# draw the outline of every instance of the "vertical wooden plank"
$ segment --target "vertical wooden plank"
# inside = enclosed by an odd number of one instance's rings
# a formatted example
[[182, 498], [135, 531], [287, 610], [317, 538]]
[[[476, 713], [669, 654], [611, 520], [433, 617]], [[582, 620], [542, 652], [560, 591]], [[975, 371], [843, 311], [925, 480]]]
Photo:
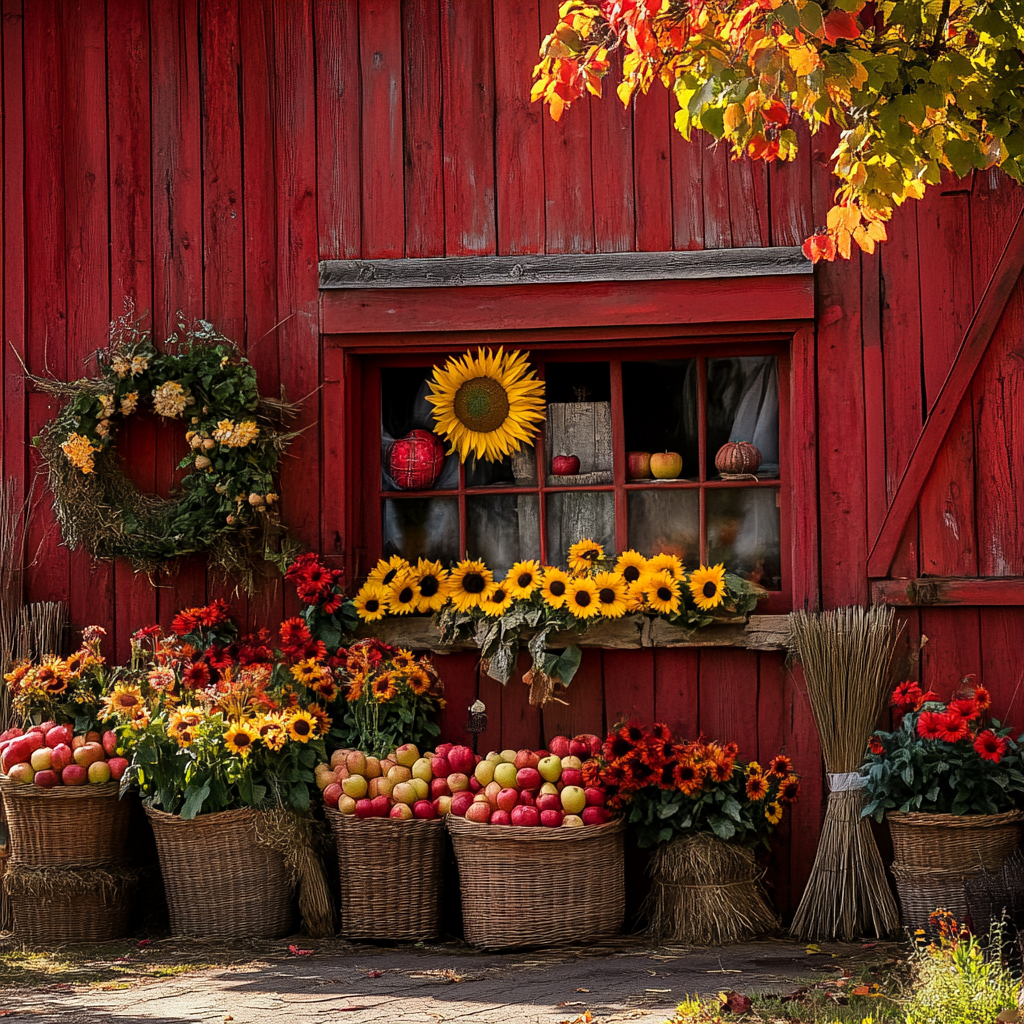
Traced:
[[443, 144], [439, 112], [442, 104], [441, 81], [439, 8], [435, 0], [402, 0], [405, 192], [405, 254], [410, 257], [444, 256], [444, 232], [438, 229], [444, 222]]
[[618, 723], [635, 719], [643, 723], [652, 723], [655, 719], [655, 653], [654, 649], [630, 650], [605, 649], [602, 654], [605, 707], [605, 727], [608, 731]]
[[[109, 0], [107, 7], [107, 100], [111, 274], [111, 316], [120, 315], [124, 297], [132, 297], [140, 314], [152, 308], [152, 248], [150, 150], [150, 64], [148, 7], [129, 0]], [[130, 563], [121, 559], [115, 565], [117, 659], [125, 663], [130, 655], [130, 635], [137, 629], [157, 621], [157, 593], [147, 576], [135, 574]], [[137, 417], [122, 428], [117, 443], [126, 463], [134, 467], [133, 478], [141, 488], [156, 491], [156, 434], [150, 417]]]
[[814, 229], [814, 212], [811, 202], [811, 167], [812, 145], [809, 129], [800, 120], [795, 127], [799, 146], [797, 155], [793, 161], [776, 161], [768, 166], [768, 175], [770, 199], [771, 244], [777, 246], [788, 246], [801, 245]]
[[[68, 373], [75, 378], [91, 371], [86, 365], [93, 352], [106, 343], [110, 318], [106, 98], [106, 30], [104, 6], [80, 1], [63, 5], [60, 23], [65, 95], [64, 131], [65, 255], [67, 270], [68, 324]], [[114, 566], [95, 561], [83, 550], [70, 554], [70, 620], [74, 626], [97, 624], [106, 630], [110, 652], [116, 643], [114, 624]]]
[[[634, 108], [634, 143], [633, 147], [636, 214], [636, 249], [643, 251], [666, 251], [672, 248], [673, 238], [670, 116], [670, 93], [658, 82], [654, 82], [647, 96], [639, 96]], [[612, 94], [603, 99], [602, 103], [618, 103], [618, 98]], [[602, 157], [601, 150], [594, 151]]]
[[574, 736], [583, 733], [592, 733], [604, 737], [604, 714], [605, 698], [603, 686], [602, 659], [603, 651], [597, 648], [585, 648], [579, 669], [562, 697], [568, 704], [552, 702], [545, 706], [541, 713], [542, 727], [542, 745], [546, 746], [551, 737], [558, 735]]
[[920, 612], [922, 638], [920, 652], [922, 688], [934, 690], [942, 699], [948, 699], [965, 675], [974, 674], [980, 678], [982, 670], [979, 609], [971, 607], [957, 608], [923, 608]]
[[313, 67], [312, 11], [307, 5], [277, 5], [274, 10], [276, 72], [274, 102], [275, 151], [275, 175], [277, 186], [278, 259], [277, 272], [279, 312], [287, 315], [279, 329], [280, 382], [286, 397], [292, 401], [305, 400], [292, 428], [302, 433], [291, 443], [281, 469], [282, 514], [295, 538], [307, 545], [318, 544], [320, 525], [319, 477], [320, 473], [320, 439], [317, 391], [320, 379], [318, 307], [318, 254], [315, 150], [308, 141], [315, 137], [315, 88]]
[[[473, 676], [477, 686], [476, 695], [484, 703], [488, 720], [487, 729], [479, 735], [478, 750], [483, 756], [493, 750], [499, 751], [507, 747], [503, 741], [502, 716], [504, 686], [479, 671], [479, 658], [474, 654], [467, 652], [472, 660], [471, 664]], [[508, 685], [515, 686], [519, 681], [518, 676], [514, 674]]]
[[[67, 371], [67, 311], [63, 161], [63, 103], [61, 75], [53, 73], [62, 66], [60, 39], [61, 5], [52, 3], [30, 4], [24, 14], [24, 206], [26, 277], [25, 357], [30, 372], [64, 377]], [[46, 501], [41, 501], [30, 519], [28, 550], [36, 556], [27, 574], [27, 586], [33, 600], [70, 600], [68, 551], [60, 543], [60, 532]], [[56, 414], [61, 404], [37, 393], [29, 396], [28, 421], [29, 437], [34, 436], [46, 421]], [[33, 453], [30, 464], [33, 471], [39, 466], [39, 458]]]
[[886, 481], [886, 405], [884, 363], [882, 344], [882, 281], [879, 261], [859, 252], [855, 258], [861, 263], [861, 325], [863, 352], [862, 359], [863, 371], [866, 462], [866, 508], [868, 537], [873, 540], [881, 529], [888, 507], [888, 495]]
[[[757, 729], [757, 759], [763, 765], [767, 765], [771, 758], [781, 752], [787, 754], [784, 716], [781, 712], [785, 705], [786, 674], [784, 652], [761, 652], [758, 657]], [[792, 901], [790, 886], [790, 861], [792, 842], [792, 814], [787, 814], [777, 829], [772, 841], [766, 880], [773, 892], [775, 904], [784, 915], [790, 912]]]
[[402, 131], [402, 63], [401, 8], [399, 4], [385, 0], [359, 0], [359, 48], [361, 72], [362, 209], [362, 255], [366, 258], [391, 258], [404, 256], [404, 216]]
[[816, 470], [818, 459], [816, 372], [816, 345], [814, 328], [805, 326], [794, 333], [791, 345], [790, 372], [790, 456], [788, 470], [791, 481], [791, 500], [790, 531], [793, 553], [791, 565], [792, 579], [791, 591], [793, 607], [814, 610], [820, 607], [820, 578], [821, 564], [818, 523], [818, 483]]
[[[203, 230], [198, 11], [195, 0], [154, 0], [150, 7], [152, 155], [152, 208], [154, 271], [152, 324], [155, 338], [160, 342], [175, 328], [177, 310], [196, 317], [203, 309], [202, 234]], [[158, 601], [160, 622], [166, 626], [179, 608], [200, 605], [205, 601], [205, 558], [182, 559], [160, 578]], [[165, 494], [177, 480], [176, 466], [185, 444], [180, 430], [170, 428], [157, 430], [157, 489]]]
[[666, 724], [677, 736], [694, 740], [699, 734], [700, 687], [700, 652], [696, 649], [655, 649], [654, 654], [655, 683], [654, 688], [654, 719]]
[[1013, 725], [1015, 735], [1020, 731], [1024, 718], [1024, 663], [1021, 658], [1021, 638], [1024, 634], [1024, 608], [984, 608], [980, 614], [981, 673], [977, 682], [989, 689], [992, 696], [991, 716], [1003, 723]]
[[[478, 655], [474, 652], [458, 652], [447, 655], [435, 655], [433, 659], [444, 686], [445, 707], [442, 712], [439, 724], [441, 729], [439, 742], [450, 742], [473, 746], [473, 736], [465, 729], [468, 722], [468, 709], [477, 698], [477, 675]], [[478, 742], [478, 751], [485, 755], [491, 748], [484, 745], [484, 733]], [[500, 714], [500, 703], [493, 710]], [[488, 707], [488, 717], [493, 712]]]
[[688, 143], [674, 127], [674, 116], [678, 109], [676, 104], [670, 103], [670, 116], [672, 120], [671, 145], [673, 207], [673, 248], [677, 250], [698, 250], [704, 248], [704, 224], [702, 148], [703, 136], [697, 132]]
[[728, 162], [729, 210], [732, 244], [737, 247], [754, 247], [767, 246], [770, 238], [768, 196], [768, 165], [761, 161], [753, 161], [744, 156], [740, 161], [730, 158]]
[[702, 160], [701, 169], [701, 194], [703, 205], [704, 248], [730, 248], [733, 244], [730, 215], [729, 172], [729, 148], [723, 143], [718, 143], [710, 136], [702, 132], [694, 134], [694, 144], [701, 147]]
[[701, 651], [699, 688], [700, 692], [699, 718], [700, 732], [710, 739], [723, 742], [736, 742], [740, 749], [739, 757], [744, 760], [755, 759], [758, 751], [758, 657], [756, 652], [727, 648], [707, 648]]
[[[596, 252], [632, 251], [635, 247], [635, 194], [633, 164], [633, 121], [634, 105], [624, 106], [615, 94], [610, 84], [617, 72], [613, 71], [606, 80], [609, 85], [602, 99], [589, 104], [591, 117], [590, 134], [591, 153], [598, 157], [593, 182], [594, 231]], [[618, 60], [617, 54], [611, 60]]]
[[496, 226], [494, 148], [494, 98], [495, 94], [494, 35], [491, 4], [456, 0], [441, 0], [441, 42], [443, 106], [445, 230], [446, 255], [492, 255], [496, 250]]
[[541, 104], [530, 102], [530, 72], [537, 59], [541, 34], [537, 0], [522, 0], [518, 4], [498, 3], [493, 5], [494, 41], [502, 56], [495, 63], [495, 111], [497, 250], [500, 255], [544, 252], [544, 164], [542, 119], [545, 115]]
[[[359, 4], [354, 2], [338, 3], [333, 0], [314, 0], [314, 19], [317, 103], [318, 213], [321, 259], [338, 259], [359, 257], [361, 249], [361, 205], [362, 201], [360, 149], [360, 65], [358, 60]], [[243, 33], [246, 21], [246, 7], [259, 7], [253, 0], [247, 0], [242, 6]], [[243, 60], [246, 64], [249, 50], [243, 49]], [[247, 161], [252, 140], [247, 140]]]
[[[501, 735], [498, 749], [539, 749], [547, 739], [543, 735], [542, 721], [540, 709], [529, 704], [529, 689], [522, 681], [524, 675], [531, 668], [532, 660], [528, 653], [521, 652], [514, 672], [508, 683], [500, 687], [501, 721]], [[482, 695], [491, 689], [481, 669], [479, 691], [486, 704], [488, 699]]]

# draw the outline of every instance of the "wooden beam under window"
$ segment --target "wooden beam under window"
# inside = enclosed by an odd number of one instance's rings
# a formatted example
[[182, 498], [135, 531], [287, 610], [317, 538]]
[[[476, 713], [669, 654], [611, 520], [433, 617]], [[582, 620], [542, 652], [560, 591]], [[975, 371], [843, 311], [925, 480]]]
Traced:
[[872, 603], [914, 607], [941, 606], [1024, 606], [1024, 578], [1018, 577], [994, 578], [971, 578], [922, 577], [914, 579], [896, 579], [876, 580], [872, 582]]
[[320, 290], [528, 285], [533, 284], [571, 284], [601, 282], [629, 282], [794, 275], [813, 275], [813, 266], [798, 247], [785, 247], [716, 249], [697, 251], [637, 252], [360, 260], [329, 260], [320, 262]]

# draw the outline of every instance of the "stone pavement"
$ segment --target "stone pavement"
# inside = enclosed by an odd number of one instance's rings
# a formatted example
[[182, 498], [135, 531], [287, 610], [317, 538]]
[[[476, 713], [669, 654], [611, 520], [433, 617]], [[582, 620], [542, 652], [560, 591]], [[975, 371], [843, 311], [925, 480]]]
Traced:
[[[307, 956], [289, 953], [289, 938], [247, 961], [182, 973], [170, 978], [135, 980], [128, 987], [57, 984], [42, 989], [12, 988], [0, 990], [0, 1017], [37, 1024], [261, 1024], [445, 1024], [573, 1024], [590, 1010], [597, 1023], [662, 1024], [684, 997], [733, 989], [745, 994], [790, 992], [802, 983], [820, 980], [873, 955], [858, 945], [825, 945], [821, 954], [809, 954], [802, 945], [776, 940], [712, 949], [649, 946], [629, 936], [603, 946], [508, 954], [480, 954], [458, 944], [395, 948], [304, 941], [315, 950]], [[203, 943], [193, 943], [188, 950], [192, 962], [203, 962]], [[144, 955], [160, 957], [158, 943]]]

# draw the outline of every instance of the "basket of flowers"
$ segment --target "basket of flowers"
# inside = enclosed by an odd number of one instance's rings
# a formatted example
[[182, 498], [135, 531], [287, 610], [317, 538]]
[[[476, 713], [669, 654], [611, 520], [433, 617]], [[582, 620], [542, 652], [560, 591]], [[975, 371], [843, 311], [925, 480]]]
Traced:
[[1018, 849], [1024, 815], [1014, 805], [1024, 789], [1024, 761], [1010, 728], [989, 717], [990, 696], [968, 676], [952, 699], [944, 703], [931, 691], [923, 692], [917, 682], [902, 682], [895, 690], [891, 701], [899, 720], [893, 732], [876, 731], [870, 738], [864, 766], [866, 800], [863, 814], [889, 823], [895, 857], [893, 869], [906, 927], [927, 927], [932, 913], [941, 906], [959, 919], [967, 919], [969, 882], [983, 874], [999, 874], [1010, 856]]
[[786, 805], [798, 797], [799, 780], [788, 757], [778, 754], [767, 766], [737, 761], [737, 744], [679, 740], [661, 723], [647, 729], [630, 723], [609, 734], [593, 773], [605, 785], [613, 805], [623, 807], [627, 824], [636, 834], [639, 847], [656, 847], [650, 866], [652, 886], [646, 907], [649, 932], [659, 940], [702, 945], [741, 941], [773, 930], [779, 922], [759, 881], [764, 872], [755, 858], [756, 844], [765, 842], [782, 819]]
[[113, 712], [120, 744], [133, 755], [127, 778], [139, 787], [154, 835], [174, 933], [222, 937], [274, 937], [289, 933], [295, 922], [295, 887], [306, 930], [316, 936], [333, 932], [333, 910], [317, 851], [316, 825], [309, 814], [315, 762], [325, 757], [324, 738], [330, 726], [329, 716], [315, 697], [332, 671], [322, 663], [323, 652], [292, 621], [281, 626], [281, 650], [275, 650], [266, 631], [240, 639], [222, 601], [203, 608], [186, 610], [174, 618], [169, 635], [153, 626], [137, 634], [132, 658], [141, 679], [132, 692], [146, 709], [145, 716]]

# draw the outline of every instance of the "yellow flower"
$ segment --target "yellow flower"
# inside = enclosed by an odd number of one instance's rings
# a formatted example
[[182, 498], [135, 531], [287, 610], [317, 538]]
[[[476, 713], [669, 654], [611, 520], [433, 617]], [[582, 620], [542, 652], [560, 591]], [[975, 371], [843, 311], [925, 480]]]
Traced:
[[390, 613], [394, 615], [406, 615], [418, 610], [419, 602], [419, 597], [416, 587], [416, 577], [410, 572], [406, 571], [397, 575], [388, 588], [388, 604]]
[[365, 684], [365, 673], [359, 672], [352, 676], [346, 695], [346, 699], [349, 703], [353, 703], [361, 698]]
[[122, 355], [118, 355], [112, 360], [111, 367], [120, 379], [127, 376], [131, 369], [131, 363]]
[[131, 375], [135, 376], [145, 372], [149, 366], [149, 357], [137, 355], [131, 359]]
[[133, 414], [136, 410], [139, 396], [138, 392], [130, 392], [122, 397], [120, 403], [120, 411], [123, 416], [128, 416]]
[[633, 584], [639, 581], [640, 577], [647, 571], [647, 559], [635, 550], [631, 549], [620, 554], [614, 569], [620, 574], [627, 584]]
[[415, 657], [410, 650], [400, 649], [396, 655], [391, 660], [395, 669], [402, 670], [408, 670], [415, 666]]
[[103, 701], [104, 717], [108, 718], [115, 714], [135, 721], [148, 716], [140, 688], [136, 685], [126, 684], [120, 684], [115, 686], [112, 692]]
[[239, 721], [230, 724], [225, 733], [225, 744], [230, 751], [243, 757], [247, 757], [251, 750], [253, 743], [259, 739], [259, 731], [246, 721]]
[[746, 773], [749, 776], [760, 775], [764, 774], [760, 762], [752, 761], [747, 764]]
[[513, 600], [512, 595], [505, 584], [497, 584], [488, 589], [480, 604], [481, 609], [490, 617], [500, 617], [511, 605]]
[[666, 571], [675, 579], [679, 581], [683, 579], [685, 572], [684, 566], [678, 557], [672, 554], [664, 552], [653, 556], [647, 560], [647, 571], [653, 573]]
[[382, 619], [387, 612], [387, 600], [381, 588], [368, 582], [360, 590], [354, 599], [353, 604], [359, 618], [366, 622], [373, 622]]
[[106, 394], [101, 394], [96, 397], [101, 406], [101, 419], [109, 419], [114, 413], [116, 408], [114, 396]]
[[586, 572], [605, 557], [602, 546], [586, 537], [570, 546], [568, 554], [568, 563], [570, 570], [577, 574]]
[[231, 419], [225, 419], [218, 422], [217, 426], [212, 435], [214, 440], [228, 447], [245, 447], [259, 436], [259, 428], [255, 421], [249, 420], [241, 422], [236, 425]]
[[166, 418], [177, 418], [193, 400], [192, 395], [176, 381], [167, 381], [156, 388], [153, 393], [154, 409], [157, 414]]
[[400, 572], [407, 571], [411, 568], [409, 563], [403, 558], [396, 554], [387, 560], [381, 559], [369, 574], [367, 580], [367, 584], [376, 584], [382, 587], [387, 587]]
[[465, 560], [459, 562], [449, 575], [449, 591], [452, 602], [458, 611], [465, 612], [481, 605], [484, 595], [493, 583], [493, 575], [482, 560]]
[[766, 804], [765, 811], [765, 817], [769, 824], [776, 825], [781, 821], [783, 814], [783, 809], [781, 804], [777, 801], [772, 801]]
[[61, 449], [72, 465], [84, 474], [94, 473], [94, 455], [102, 450], [100, 446], [94, 446], [87, 436], [73, 431], [62, 445]]
[[371, 683], [371, 691], [373, 696], [378, 703], [386, 702], [394, 698], [397, 694], [397, 689], [394, 674], [390, 672], [384, 672], [374, 678]]
[[603, 572], [595, 575], [593, 581], [597, 591], [597, 601], [600, 614], [605, 617], [614, 618], [621, 617], [627, 611], [629, 602], [627, 584], [620, 574], [615, 572]]
[[545, 416], [544, 385], [528, 367], [527, 356], [517, 352], [505, 354], [500, 347], [496, 355], [480, 348], [475, 356], [468, 352], [461, 358], [450, 358], [444, 368], [435, 367], [427, 401], [434, 406], [435, 432], [445, 438], [463, 462], [472, 453], [476, 458], [495, 462], [520, 449], [522, 443], [531, 444]]
[[573, 615], [579, 619], [591, 618], [600, 614], [597, 587], [594, 581], [588, 577], [574, 578], [569, 582], [566, 600], [566, 606]]
[[509, 571], [505, 579], [504, 584], [514, 599], [529, 599], [541, 585], [541, 568], [538, 560], [528, 560], [515, 563]]
[[295, 741], [306, 743], [311, 739], [316, 738], [317, 730], [317, 723], [315, 718], [304, 709], [294, 709], [287, 715], [286, 724], [289, 736]]
[[570, 578], [567, 573], [556, 567], [548, 567], [543, 570], [541, 592], [543, 600], [553, 609], [559, 609], [563, 607], [568, 593], [568, 586]]
[[678, 581], [668, 572], [657, 572], [647, 576], [643, 591], [650, 608], [660, 614], [674, 614], [680, 610], [680, 593]]
[[285, 724], [280, 715], [274, 713], [262, 717], [256, 720], [254, 724], [260, 738], [266, 747], [272, 751], [280, 750], [288, 740], [288, 736]]
[[295, 680], [306, 687], [311, 687], [325, 675], [326, 671], [315, 659], [310, 658], [299, 662], [291, 667], [290, 672]]
[[186, 705], [178, 708], [171, 714], [166, 731], [173, 736], [179, 736], [186, 731], [190, 733], [202, 722], [205, 716], [202, 710], [193, 706]]
[[726, 590], [724, 577], [725, 573], [724, 565], [720, 563], [712, 567], [701, 566], [691, 574], [689, 581], [689, 589], [697, 607], [702, 611], [708, 611], [715, 608], [723, 602]]
[[423, 669], [417, 666], [409, 671], [407, 681], [409, 686], [416, 695], [422, 695], [428, 692], [430, 688], [431, 682], [429, 674]]
[[418, 611], [423, 612], [435, 612], [441, 609], [448, 600], [448, 574], [439, 562], [420, 558], [413, 572], [414, 584], [418, 597]]

